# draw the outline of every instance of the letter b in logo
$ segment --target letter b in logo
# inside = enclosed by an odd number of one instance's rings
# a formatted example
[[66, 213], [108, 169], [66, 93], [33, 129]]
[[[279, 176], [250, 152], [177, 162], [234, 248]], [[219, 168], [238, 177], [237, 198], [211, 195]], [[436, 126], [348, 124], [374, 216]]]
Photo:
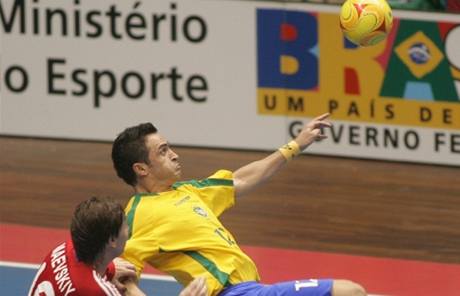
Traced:
[[258, 87], [279, 88], [305, 90], [313, 90], [317, 88], [318, 84], [318, 60], [317, 45], [318, 41], [317, 20], [315, 16], [306, 12], [271, 9], [259, 9], [257, 12], [257, 29], [258, 75]]

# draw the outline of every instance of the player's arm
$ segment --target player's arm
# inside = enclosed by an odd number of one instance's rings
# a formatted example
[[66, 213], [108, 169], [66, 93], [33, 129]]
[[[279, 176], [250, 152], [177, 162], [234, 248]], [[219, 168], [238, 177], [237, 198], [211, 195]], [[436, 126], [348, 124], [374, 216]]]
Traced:
[[327, 136], [322, 133], [322, 129], [331, 127], [331, 123], [325, 120], [329, 117], [329, 113], [326, 113], [315, 118], [305, 125], [297, 137], [291, 142], [282, 147], [277, 151], [262, 159], [248, 164], [235, 171], [233, 175], [234, 180], [235, 194], [238, 197], [244, 195], [269, 179], [285, 165], [291, 158], [305, 149], [315, 141], [327, 138]]

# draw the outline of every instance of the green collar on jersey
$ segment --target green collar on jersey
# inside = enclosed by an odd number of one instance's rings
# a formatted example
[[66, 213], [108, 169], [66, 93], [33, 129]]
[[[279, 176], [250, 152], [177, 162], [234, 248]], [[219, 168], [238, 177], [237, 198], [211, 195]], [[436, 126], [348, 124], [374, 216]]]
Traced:
[[173, 189], [176, 189], [184, 185], [191, 185], [197, 188], [200, 188], [214, 186], [233, 186], [233, 180], [229, 179], [228, 179], [207, 178], [209, 179], [199, 180], [195, 180], [183, 181], [177, 182], [172, 185]]

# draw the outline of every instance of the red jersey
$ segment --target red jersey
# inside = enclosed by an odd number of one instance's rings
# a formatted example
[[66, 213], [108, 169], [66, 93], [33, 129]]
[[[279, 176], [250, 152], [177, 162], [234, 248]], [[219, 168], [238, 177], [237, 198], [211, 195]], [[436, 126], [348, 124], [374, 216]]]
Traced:
[[114, 277], [115, 269], [113, 262], [109, 265], [103, 278], [90, 266], [78, 260], [71, 240], [68, 241], [59, 245], [47, 255], [40, 267], [29, 291], [29, 296], [81, 296], [85, 295], [104, 296], [111, 296], [120, 295], [117, 288], [109, 281]]
[[460, 12], [460, 0], [447, 0], [446, 11], [451, 12]]

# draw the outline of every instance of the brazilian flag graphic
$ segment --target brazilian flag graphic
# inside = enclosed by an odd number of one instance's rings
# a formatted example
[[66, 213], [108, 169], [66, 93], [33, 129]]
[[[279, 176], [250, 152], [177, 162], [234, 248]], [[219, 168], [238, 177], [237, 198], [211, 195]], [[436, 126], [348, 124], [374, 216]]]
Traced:
[[438, 101], [456, 102], [460, 103], [448, 61], [444, 54], [444, 44], [441, 37], [438, 23], [407, 20], [401, 20], [384, 80], [380, 94], [383, 97], [389, 97], [415, 100]]

